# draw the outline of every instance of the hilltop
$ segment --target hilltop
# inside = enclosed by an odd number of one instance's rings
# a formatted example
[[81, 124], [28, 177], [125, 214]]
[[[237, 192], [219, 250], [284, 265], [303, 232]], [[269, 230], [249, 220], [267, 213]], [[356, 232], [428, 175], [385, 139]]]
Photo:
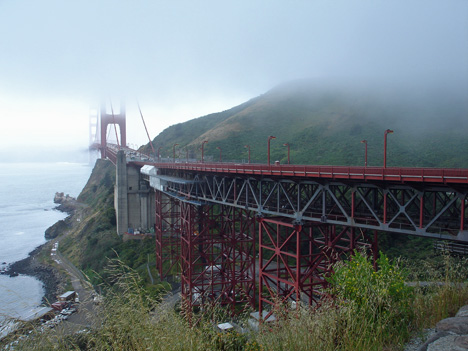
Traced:
[[[432, 90], [403, 87], [393, 88], [377, 86], [362, 88], [347, 85], [308, 80], [282, 84], [261, 95], [228, 110], [193, 119], [167, 128], [152, 141], [156, 150], [161, 147], [161, 156], [172, 157], [172, 146], [178, 144], [179, 158], [184, 161], [187, 147], [190, 158], [200, 158], [200, 144], [206, 139], [205, 152], [206, 159], [218, 160], [218, 147], [222, 148], [223, 160], [247, 161], [247, 150], [243, 145], [250, 145], [252, 162], [266, 162], [266, 145], [269, 134], [277, 138], [271, 142], [271, 158], [287, 163], [287, 151], [283, 144], [289, 142], [291, 150], [291, 162], [297, 164], [363, 165], [364, 148], [360, 141], [364, 139], [368, 140], [368, 161], [370, 166], [381, 166], [383, 158], [383, 134], [386, 129], [395, 130], [388, 140], [388, 166], [450, 167], [459, 168], [468, 167], [468, 154], [457, 151], [468, 149], [468, 141], [465, 137], [468, 131], [468, 98], [458, 91], [440, 87]], [[149, 144], [144, 147], [144, 152], [151, 153]]]

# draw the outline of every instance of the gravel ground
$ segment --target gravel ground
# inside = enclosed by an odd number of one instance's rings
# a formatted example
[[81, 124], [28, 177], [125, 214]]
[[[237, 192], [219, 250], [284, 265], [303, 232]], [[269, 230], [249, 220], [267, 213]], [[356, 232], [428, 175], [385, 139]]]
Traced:
[[422, 335], [420, 336], [414, 337], [405, 347], [404, 351], [416, 351], [420, 350], [421, 346], [432, 336], [435, 334], [435, 328], [430, 328], [432, 329], [426, 329], [424, 330]]

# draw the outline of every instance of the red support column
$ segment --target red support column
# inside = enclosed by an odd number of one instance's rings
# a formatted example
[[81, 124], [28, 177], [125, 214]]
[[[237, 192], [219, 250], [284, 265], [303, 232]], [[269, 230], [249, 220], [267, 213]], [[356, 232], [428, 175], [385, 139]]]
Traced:
[[[377, 233], [368, 233], [357, 228], [341, 227], [319, 223], [307, 223], [302, 226], [289, 223], [283, 218], [260, 218], [259, 237], [259, 314], [263, 320], [268, 319], [273, 312], [275, 303], [303, 302], [308, 304], [317, 303], [321, 297], [327, 294], [327, 283], [326, 279], [333, 271], [333, 265], [338, 261], [352, 254], [355, 249], [363, 248], [372, 254], [375, 262], [377, 255]], [[264, 316], [263, 312], [264, 308], [269, 310]]]
[[236, 305], [248, 303], [253, 307], [255, 302], [255, 248], [254, 235], [255, 221], [248, 211], [228, 206], [218, 205], [203, 205], [198, 206], [184, 202], [181, 204], [182, 240], [182, 294], [191, 313], [193, 307], [216, 302], [223, 306], [228, 306], [234, 314]]
[[[259, 229], [259, 316], [262, 317], [265, 305], [272, 307], [275, 303], [275, 297], [279, 298], [281, 303], [291, 301], [299, 302], [302, 289], [301, 254], [301, 238], [302, 226], [292, 224], [285, 222], [283, 218], [278, 219], [272, 218], [261, 218]], [[273, 313], [271, 309], [263, 319], [267, 319]]]
[[156, 255], [156, 267], [160, 275], [161, 279], [163, 279], [170, 275], [177, 275], [180, 271], [180, 240], [180, 231], [181, 227], [180, 220], [180, 205], [179, 201], [164, 194], [160, 191], [155, 191], [155, 209], [156, 213], [155, 218]]
[[192, 279], [193, 274], [192, 255], [194, 237], [199, 234], [195, 227], [196, 224], [194, 210], [195, 212], [195, 206], [181, 201], [181, 279], [181, 292], [184, 303], [188, 313], [189, 322], [192, 323], [192, 307], [199, 297], [199, 293], [194, 290]]

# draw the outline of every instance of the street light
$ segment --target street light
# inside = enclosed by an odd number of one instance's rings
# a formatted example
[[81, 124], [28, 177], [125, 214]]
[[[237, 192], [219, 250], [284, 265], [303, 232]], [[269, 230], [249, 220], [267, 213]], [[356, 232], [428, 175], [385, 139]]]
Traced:
[[188, 147], [186, 147], [186, 161], [188, 164]]
[[208, 142], [207, 140], [206, 140], [202, 142], [201, 149], [202, 152], [201, 159], [202, 164], [204, 161], [204, 144]]
[[360, 142], [365, 144], [365, 167], [367, 167], [367, 140], [363, 140]]
[[173, 161], [175, 164], [175, 147], [179, 145], [179, 143], [178, 145], [177, 143], [173, 145]]
[[273, 136], [269, 136], [268, 139], [268, 146], [267, 153], [268, 151], [267, 155], [268, 165], [270, 165], [270, 141], [271, 139], [275, 139], [277, 137]]
[[220, 153], [219, 154], [219, 162], [222, 162], [222, 149], [220, 147], [216, 147], [218, 150], [219, 148]]
[[248, 162], [250, 165], [250, 146], [248, 145], [243, 146], [248, 149]]
[[283, 143], [283, 146], [287, 146], [288, 152], [288, 164], [290, 164], [290, 147], [289, 143], [285, 143], [284, 145]]
[[158, 162], [160, 162], [160, 151], [162, 148], [163, 147], [159, 147], [158, 150]]
[[387, 129], [384, 134], [384, 166], [382, 167], [386, 168], [387, 145], [387, 134], [393, 133], [393, 130]]

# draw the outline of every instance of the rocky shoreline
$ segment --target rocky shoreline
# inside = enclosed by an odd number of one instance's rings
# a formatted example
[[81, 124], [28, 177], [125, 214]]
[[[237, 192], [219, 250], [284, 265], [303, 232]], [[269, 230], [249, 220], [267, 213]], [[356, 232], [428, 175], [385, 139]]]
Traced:
[[42, 299], [42, 304], [49, 305], [56, 300], [56, 296], [60, 294], [63, 290], [65, 285], [65, 280], [56, 269], [50, 266], [40, 263], [37, 257], [41, 251], [45, 249], [47, 243], [38, 247], [31, 252], [30, 252], [28, 257], [19, 261], [15, 262], [7, 267], [1, 274], [8, 275], [12, 277], [19, 275], [25, 275], [34, 277], [43, 283], [44, 291], [44, 295]]
[[[58, 270], [52, 266], [41, 263], [38, 257], [44, 250], [48, 250], [48, 243], [45, 243], [30, 252], [27, 258], [14, 262], [4, 269], [0, 274], [12, 276], [23, 275], [31, 276], [42, 282], [44, 289], [44, 295], [42, 299], [42, 303], [47, 306], [56, 301], [58, 295], [64, 291], [66, 282], [66, 277], [62, 276]], [[80, 204], [73, 198], [67, 195], [65, 196], [61, 193], [56, 193], [54, 199], [55, 203], [60, 204], [55, 208], [70, 215], [64, 220], [58, 221], [46, 230], [44, 235], [46, 239], [52, 239], [64, 232], [64, 223], [68, 224], [72, 215]]]

